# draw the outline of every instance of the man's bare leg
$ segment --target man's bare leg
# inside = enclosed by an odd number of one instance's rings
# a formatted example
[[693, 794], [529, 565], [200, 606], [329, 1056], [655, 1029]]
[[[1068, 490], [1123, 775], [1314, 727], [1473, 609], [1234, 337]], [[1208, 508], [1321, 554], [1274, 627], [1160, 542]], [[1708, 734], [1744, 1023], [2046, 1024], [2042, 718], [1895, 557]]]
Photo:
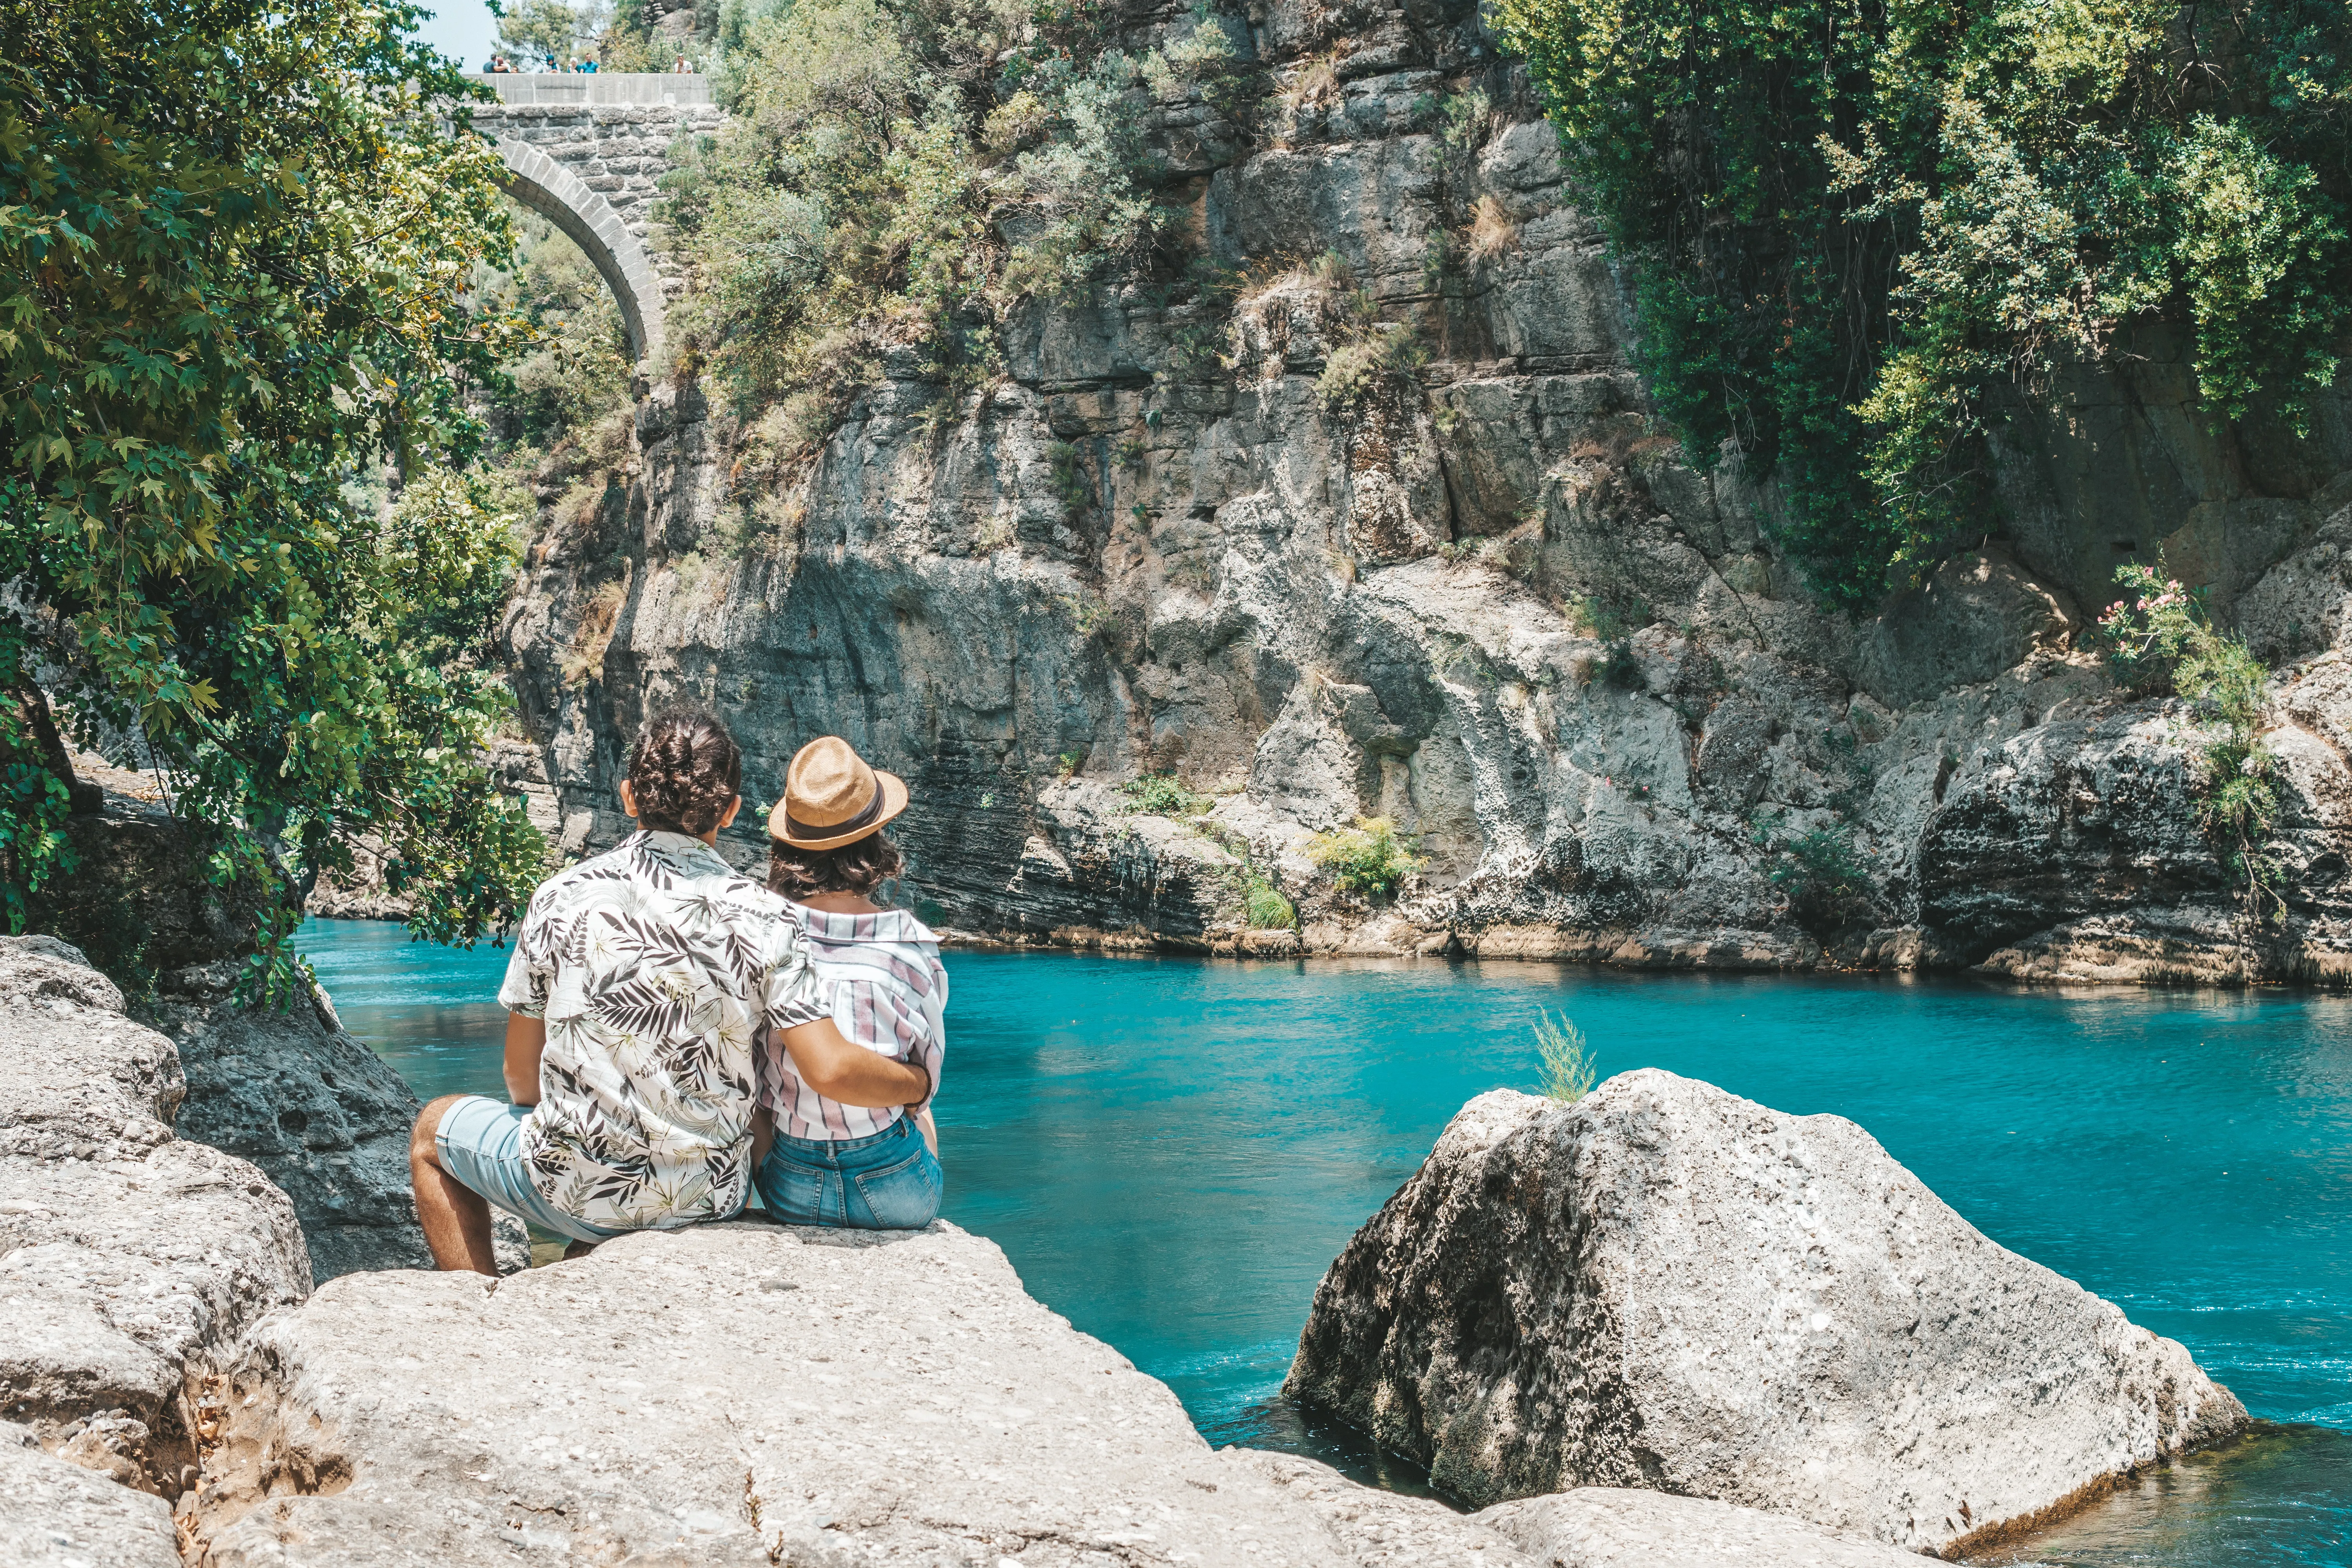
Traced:
[[468, 1269], [495, 1278], [499, 1273], [493, 1248], [489, 1205], [439, 1167], [436, 1137], [442, 1117], [461, 1096], [445, 1096], [425, 1105], [412, 1133], [409, 1156], [418, 1218], [437, 1268], [443, 1270]]

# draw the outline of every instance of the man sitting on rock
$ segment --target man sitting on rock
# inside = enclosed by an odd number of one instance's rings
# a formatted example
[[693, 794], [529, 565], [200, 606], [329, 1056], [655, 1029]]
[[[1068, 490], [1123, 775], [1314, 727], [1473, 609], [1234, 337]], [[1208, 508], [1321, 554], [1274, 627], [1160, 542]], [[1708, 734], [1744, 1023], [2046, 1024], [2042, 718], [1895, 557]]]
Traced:
[[749, 1192], [760, 1032], [776, 1030], [801, 1077], [835, 1100], [869, 1108], [920, 1104], [931, 1090], [928, 1072], [846, 1041], [809, 965], [804, 935], [778, 896], [738, 875], [715, 849], [716, 837], [740, 810], [740, 752], [724, 727], [705, 714], [663, 713], [649, 721], [634, 749], [619, 799], [640, 830], [614, 848], [553, 877], [531, 899], [499, 996], [509, 1011], [504, 1072], [512, 1104], [474, 1095], [441, 1097], [424, 1108], [412, 1136], [411, 1163], [419, 1218], [438, 1268], [494, 1274], [490, 1204], [583, 1247], [627, 1232], [735, 1216]]

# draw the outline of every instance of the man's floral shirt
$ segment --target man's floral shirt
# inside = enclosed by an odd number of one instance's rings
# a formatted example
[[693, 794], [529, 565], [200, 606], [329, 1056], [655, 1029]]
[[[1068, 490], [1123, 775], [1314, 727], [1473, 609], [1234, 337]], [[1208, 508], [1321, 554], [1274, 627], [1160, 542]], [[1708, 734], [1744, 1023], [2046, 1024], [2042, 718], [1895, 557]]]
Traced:
[[830, 1016], [808, 962], [803, 935], [780, 898], [738, 874], [714, 849], [692, 837], [645, 831], [550, 879], [533, 895], [499, 998], [506, 1008], [546, 1021], [540, 1102], [523, 1125], [522, 1144], [538, 1192], [556, 1207], [597, 1226], [619, 1229], [672, 1226], [735, 1214], [747, 1196], [756, 1084], [755, 1042], [764, 1028], [786, 1028]]

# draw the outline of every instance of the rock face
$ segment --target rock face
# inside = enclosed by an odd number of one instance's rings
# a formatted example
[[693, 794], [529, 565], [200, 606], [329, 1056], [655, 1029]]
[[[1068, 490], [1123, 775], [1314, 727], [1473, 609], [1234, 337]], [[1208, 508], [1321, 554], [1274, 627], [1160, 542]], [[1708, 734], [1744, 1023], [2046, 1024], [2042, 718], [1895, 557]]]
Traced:
[[408, 1139], [420, 1104], [397, 1072], [341, 1027], [323, 990], [284, 1009], [241, 1007], [230, 996], [236, 966], [224, 962], [184, 969], [164, 976], [154, 1008], [178, 1045], [189, 1090], [180, 1126], [183, 1133], [252, 1161], [292, 1200], [301, 1223], [317, 1283], [359, 1269], [430, 1268], [432, 1263], [417, 1222], [407, 1162]]
[[193, 1453], [187, 1390], [261, 1316], [308, 1293], [311, 1271], [292, 1206], [254, 1165], [173, 1132], [185, 1082], [170, 1040], [125, 1018], [120, 994], [71, 948], [46, 937], [0, 939], [0, 1415], [28, 1429], [44, 1447], [141, 1489], [175, 1491]]
[[[1230, 300], [1107, 281], [1007, 323], [1005, 378], [946, 415], [915, 351], [899, 352], [813, 460], [788, 467], [690, 383], [660, 385], [637, 408], [629, 482], [547, 510], [504, 629], [519, 696], [567, 853], [609, 844], [621, 751], [649, 706], [684, 697], [716, 708], [748, 746], [748, 793], [771, 799], [797, 745], [833, 731], [913, 782], [908, 894], [943, 923], [1020, 941], [1237, 947], [1244, 862], [1299, 901], [1305, 951], [1465, 952], [1721, 967], [1974, 965], [2045, 978], [2352, 976], [2352, 776], [2344, 764], [2352, 693], [2320, 666], [2352, 653], [2352, 446], [2332, 402], [2312, 443], [2210, 428], [2176, 342], [2148, 340], [2118, 378], [2084, 378], [2057, 416], [2020, 422], [2000, 457], [2004, 541], [1957, 559], [1862, 621], [1822, 613], [1762, 526], [1769, 501], [1732, 468], [1695, 472], [1654, 418], [1631, 360], [1629, 306], [1593, 225], [1570, 205], [1557, 139], [1468, 0], [1321, 7], [1278, 0], [1255, 11], [1244, 49], [1279, 80], [1311, 62], [1339, 85], [1277, 139], [1230, 122], [1190, 88], [1151, 108], [1150, 141], [1209, 259], [1254, 279]], [[2198, 824], [2183, 755], [2158, 707], [2121, 697], [2084, 637], [2122, 561], [2162, 552], [2283, 669], [2284, 921], [2254, 923]], [[1389, 815], [1427, 860], [1392, 912], [1338, 893], [1303, 850], [1313, 832]], [[1358, 287], [1430, 357], [1343, 411], [1318, 393]], [[1772, 847], [1816, 831], [1848, 837], [1864, 897], [1810, 899]], [[1206, 816], [1144, 819], [1117, 785], [1167, 772], [1213, 798]], [[1109, 13], [1120, 47], [1147, 47], [1192, 24], [1173, 7]], [[1441, 109], [1476, 91], [1495, 112], [1449, 141]], [[1475, 261], [1462, 243], [1478, 213], [1508, 240]], [[761, 853], [748, 822], [726, 846], [744, 864]]]
[[1984, 1237], [1843, 1118], [1785, 1116], [1704, 1084], [1645, 1069], [1618, 1077], [1573, 1107], [1503, 1090], [1478, 1097], [1457, 1115], [1423, 1168], [1355, 1237], [1320, 1286], [1286, 1389], [1429, 1465], [1439, 1485], [1476, 1502], [1593, 1486], [1643, 1488], [1748, 1505], [1913, 1551], [1947, 1552], [2011, 1530], [2114, 1476], [2234, 1433], [2245, 1411], [2176, 1344], [2131, 1325], [2118, 1309]]
[[222, 1420], [186, 1514], [197, 1563], [212, 1568], [509, 1563], [518, 1552], [567, 1561], [835, 1565], [921, 1563], [971, 1568], [1277, 1563], [1334, 1568], [1583, 1568], [1624, 1539], [1687, 1539], [1692, 1553], [1652, 1562], [1730, 1568], [1714, 1542], [1748, 1543], [1742, 1568], [1881, 1568], [1885, 1557], [1793, 1523], [1717, 1504], [1544, 1499], [1468, 1519], [1440, 1503], [1365, 1489], [1312, 1460], [1241, 1449], [1209, 1450], [1168, 1390], [1028, 1298], [995, 1246], [943, 1224], [914, 1235], [859, 1236], [741, 1223], [625, 1237], [584, 1258], [497, 1283], [412, 1272], [345, 1277], [259, 1327], [214, 1405]]
[[1497, 1505], [1465, 1518], [1443, 1503], [1365, 1488], [1319, 1462], [1292, 1455], [1234, 1448], [1222, 1451], [1228, 1461], [1270, 1479], [1320, 1514], [1355, 1563], [1365, 1568], [1419, 1568], [1425, 1564], [1476, 1563], [1483, 1568], [1916, 1568], [1919, 1557], [1874, 1542], [1839, 1536], [1787, 1518], [1734, 1505], [1648, 1491], [1595, 1487]]

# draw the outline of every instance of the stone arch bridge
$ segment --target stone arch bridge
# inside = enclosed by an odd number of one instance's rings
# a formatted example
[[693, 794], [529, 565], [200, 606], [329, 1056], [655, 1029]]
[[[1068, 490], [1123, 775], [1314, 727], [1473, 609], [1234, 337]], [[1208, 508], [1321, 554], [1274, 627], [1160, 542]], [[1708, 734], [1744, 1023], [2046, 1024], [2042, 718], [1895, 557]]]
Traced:
[[666, 306], [684, 284], [676, 262], [659, 254], [651, 242], [651, 212], [671, 145], [685, 135], [716, 131], [727, 119], [713, 102], [709, 78], [698, 74], [547, 73], [485, 76], [501, 101], [474, 107], [473, 124], [495, 142], [508, 170], [507, 191], [577, 242], [614, 293], [635, 358], [641, 363], [663, 345]]

